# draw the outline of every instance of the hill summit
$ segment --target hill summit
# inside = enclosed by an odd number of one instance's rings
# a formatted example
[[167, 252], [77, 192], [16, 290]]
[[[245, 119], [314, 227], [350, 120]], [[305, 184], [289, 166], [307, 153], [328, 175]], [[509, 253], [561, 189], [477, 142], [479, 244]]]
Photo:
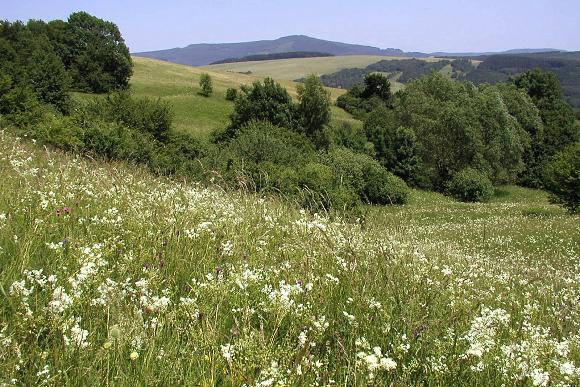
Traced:
[[134, 53], [134, 55], [189, 65], [200, 66], [230, 58], [237, 58], [255, 55], [271, 54], [295, 52], [321, 52], [336, 55], [366, 55], [389, 56], [407, 56], [402, 50], [393, 48], [382, 49], [377, 47], [345, 43], [323, 40], [303, 35], [293, 35], [271, 40], [266, 40], [236, 43], [192, 44], [185, 47], [154, 51]]

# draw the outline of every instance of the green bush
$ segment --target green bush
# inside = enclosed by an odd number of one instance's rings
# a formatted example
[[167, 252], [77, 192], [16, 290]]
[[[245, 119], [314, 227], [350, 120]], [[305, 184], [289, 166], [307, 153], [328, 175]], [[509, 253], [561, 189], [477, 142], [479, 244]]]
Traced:
[[225, 98], [226, 100], [231, 101], [235, 101], [235, 100], [237, 97], [237, 89], [235, 88], [228, 88], [226, 91]]
[[214, 135], [214, 140], [218, 142], [222, 141], [226, 141], [236, 136], [240, 128], [249, 122], [254, 121], [267, 121], [276, 126], [292, 129], [297, 129], [299, 122], [297, 109], [286, 89], [270, 78], [265, 78], [263, 82], [257, 81], [250, 86], [242, 86], [235, 101], [234, 111], [231, 117], [231, 123], [226, 130]]
[[489, 200], [493, 194], [494, 190], [493, 186], [489, 178], [484, 174], [472, 168], [465, 168], [454, 175], [448, 183], [447, 188], [447, 193], [458, 200], [466, 202], [479, 202]]
[[552, 201], [561, 205], [571, 212], [576, 213], [580, 211], [580, 142], [576, 142], [556, 154], [546, 166], [544, 170], [544, 186], [550, 192]]
[[378, 163], [372, 160], [363, 165], [363, 171], [365, 178], [364, 196], [369, 203], [384, 205], [403, 204], [407, 203], [410, 190], [404, 181], [387, 170]]
[[391, 173], [383, 167], [375, 160], [367, 155], [353, 152], [345, 148], [336, 148], [329, 152], [323, 156], [323, 162], [332, 169], [333, 175], [337, 182], [337, 186], [350, 188], [360, 198], [372, 204], [402, 204], [406, 203], [409, 190], [405, 182]]
[[210, 145], [198, 139], [187, 133], [177, 132], [170, 132], [166, 142], [157, 144], [156, 151], [153, 156], [150, 165], [151, 169], [160, 174], [169, 175], [173, 174], [193, 178], [202, 179], [204, 176], [204, 167], [201, 160], [208, 156], [208, 148]]
[[315, 151], [313, 145], [305, 136], [290, 130], [277, 127], [268, 122], [262, 121], [252, 121], [242, 127], [237, 137], [231, 140], [227, 147], [228, 152], [230, 156], [248, 163], [260, 163], [268, 161], [280, 165], [299, 165], [315, 158]]
[[336, 148], [321, 156], [322, 162], [332, 169], [333, 175], [340, 185], [351, 187], [359, 196], [362, 196], [365, 184], [365, 179], [362, 167], [371, 158], [362, 154], [356, 153], [345, 148]]
[[360, 204], [360, 200], [359, 196], [351, 186], [341, 184], [334, 175], [332, 168], [323, 164], [314, 162], [306, 165], [301, 171], [299, 181], [302, 188], [302, 196], [301, 205], [314, 210], [327, 210], [332, 209], [347, 210], [351, 210], [355, 208]]
[[358, 153], [363, 153], [370, 154], [374, 153], [372, 148], [372, 144], [367, 141], [367, 138], [362, 128], [358, 126], [354, 128], [349, 122], [341, 122], [340, 124], [333, 126], [328, 129], [328, 136], [331, 143], [337, 146], [346, 148]]
[[133, 98], [129, 92], [124, 91], [110, 94], [104, 99], [95, 99], [88, 105], [87, 112], [91, 115], [93, 119], [101, 119], [107, 121], [112, 121], [151, 135], [156, 139], [160, 141], [166, 141], [172, 125], [173, 113], [171, 106], [166, 102], [159, 99], [155, 100], [147, 98]]
[[199, 86], [200, 86], [200, 90], [199, 94], [205, 97], [209, 97], [212, 93], [213, 91], [212, 80], [210, 75], [206, 73], [202, 73], [200, 77]]

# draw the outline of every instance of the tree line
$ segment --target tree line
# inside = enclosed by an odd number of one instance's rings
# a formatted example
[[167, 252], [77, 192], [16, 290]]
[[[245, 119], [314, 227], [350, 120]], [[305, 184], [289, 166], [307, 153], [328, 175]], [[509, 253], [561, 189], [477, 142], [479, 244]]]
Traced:
[[69, 91], [76, 91], [103, 93], [127, 88], [132, 71], [132, 63], [129, 51], [117, 26], [110, 22], [99, 19], [85, 12], [77, 12], [70, 15], [67, 21], [54, 20], [47, 23], [41, 20], [30, 20], [25, 24], [19, 21], [14, 22], [0, 21], [0, 113], [12, 116], [23, 115], [25, 120], [27, 115], [38, 114], [38, 103], [47, 104], [62, 112], [67, 112], [71, 105]]

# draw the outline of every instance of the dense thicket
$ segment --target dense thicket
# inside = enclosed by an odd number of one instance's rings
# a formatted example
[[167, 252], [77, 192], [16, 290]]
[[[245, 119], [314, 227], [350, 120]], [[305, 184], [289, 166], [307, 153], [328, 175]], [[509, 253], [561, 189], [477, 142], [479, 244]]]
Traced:
[[0, 66], [4, 78], [10, 78], [11, 88], [30, 88], [39, 100], [53, 105], [63, 112], [67, 109], [67, 93], [69, 89], [99, 93], [126, 88], [132, 72], [132, 63], [130, 55], [119, 30], [115, 24], [95, 17], [85, 12], [77, 12], [70, 15], [67, 21], [55, 20], [47, 23], [40, 20], [31, 20], [26, 24], [19, 22], [0, 22]]
[[[228, 129], [215, 135], [214, 140], [221, 149], [220, 168], [223, 172], [223, 177], [231, 183], [249, 187], [257, 191], [278, 192], [304, 206], [316, 209], [325, 208], [353, 209], [361, 202], [376, 204], [401, 204], [406, 202], [408, 189], [406, 184], [364, 153], [368, 150], [366, 138], [362, 132], [345, 125], [334, 128], [329, 126], [330, 116], [330, 98], [319, 79], [311, 75], [298, 90], [298, 103], [294, 103], [285, 89], [271, 79], [267, 79], [242, 88], [235, 100], [235, 106]], [[390, 90], [381, 77], [370, 77], [368, 82], [369, 88], [366, 95], [370, 98], [390, 98]]]
[[575, 213], [580, 212], [580, 141], [569, 145], [554, 155], [549, 161], [544, 169], [544, 180], [545, 188], [551, 193], [551, 197], [553, 201], [562, 205], [571, 212]]
[[350, 89], [344, 94], [337, 98], [337, 105], [359, 119], [363, 119], [367, 114], [374, 109], [387, 106], [391, 98], [390, 83], [387, 77], [382, 74], [376, 73], [372, 73], [365, 76], [362, 85], [356, 85]]
[[[531, 135], [527, 130], [537, 132], [541, 126], [537, 117], [537, 111], [529, 99], [511, 89], [488, 86], [479, 89], [471, 84], [455, 82], [439, 74], [435, 73], [409, 83], [408, 87], [393, 98], [391, 109], [381, 108], [372, 112], [365, 121], [365, 130], [369, 139], [374, 145], [377, 158], [386, 167], [417, 186], [443, 190], [454, 175], [468, 167], [482, 172], [495, 183], [514, 182], [525, 167], [524, 154], [530, 148]], [[510, 112], [509, 105], [519, 107], [519, 112]], [[518, 98], [516, 102], [506, 101], [510, 98]]]

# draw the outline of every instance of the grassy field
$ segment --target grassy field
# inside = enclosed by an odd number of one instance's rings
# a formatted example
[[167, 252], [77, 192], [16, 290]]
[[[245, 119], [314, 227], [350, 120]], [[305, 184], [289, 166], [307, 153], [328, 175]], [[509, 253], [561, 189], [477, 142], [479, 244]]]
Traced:
[[319, 58], [297, 58], [277, 60], [231, 63], [205, 66], [206, 70], [214, 71], [238, 73], [251, 71], [252, 75], [264, 77], [269, 76], [275, 79], [286, 80], [291, 81], [302, 78], [310, 74], [322, 75], [332, 73], [345, 68], [363, 68], [370, 64], [386, 59], [396, 59], [394, 57], [354, 55], [352, 56], [318, 57]]
[[[243, 84], [249, 84], [264, 77], [225, 72], [215, 72], [197, 67], [175, 64], [146, 58], [134, 57], [134, 74], [131, 80], [131, 88], [137, 96], [159, 97], [171, 103], [175, 113], [174, 125], [176, 129], [196, 133], [203, 137], [208, 136], [214, 129], [226, 126], [229, 122], [229, 116], [233, 110], [233, 103], [225, 99], [226, 88], [237, 87]], [[208, 98], [198, 95], [199, 89], [199, 76], [206, 71], [212, 78], [214, 92], [212, 96]], [[349, 114], [338, 108], [332, 107], [333, 121], [346, 121], [355, 122]], [[277, 79], [289, 92], [292, 96], [296, 97], [296, 83], [291, 81]], [[346, 91], [337, 89], [329, 89], [333, 99]]]
[[[355, 55], [350, 56], [321, 57], [317, 58], [298, 58], [278, 60], [233, 63], [205, 66], [204, 68], [212, 71], [229, 72], [234, 72], [238, 73], [251, 71], [252, 75], [264, 77], [269, 76], [275, 79], [286, 80], [294, 80], [302, 78], [310, 74], [320, 75], [333, 73], [346, 68], [363, 68], [373, 63], [383, 60], [397, 60], [410, 59], [406, 57], [373, 56]], [[438, 61], [438, 58], [420, 58], [426, 61]]]
[[548, 203], [545, 192], [502, 186], [490, 204], [461, 204], [437, 194], [414, 191], [409, 205], [398, 207], [370, 207], [360, 221], [312, 215], [277, 200], [184, 184], [151, 176], [141, 168], [120, 163], [105, 163], [35, 146], [4, 132], [0, 136], [0, 385], [93, 385], [308, 386], [312, 385], [385, 386], [431, 385], [500, 386], [571, 386], [580, 384], [580, 219]]

